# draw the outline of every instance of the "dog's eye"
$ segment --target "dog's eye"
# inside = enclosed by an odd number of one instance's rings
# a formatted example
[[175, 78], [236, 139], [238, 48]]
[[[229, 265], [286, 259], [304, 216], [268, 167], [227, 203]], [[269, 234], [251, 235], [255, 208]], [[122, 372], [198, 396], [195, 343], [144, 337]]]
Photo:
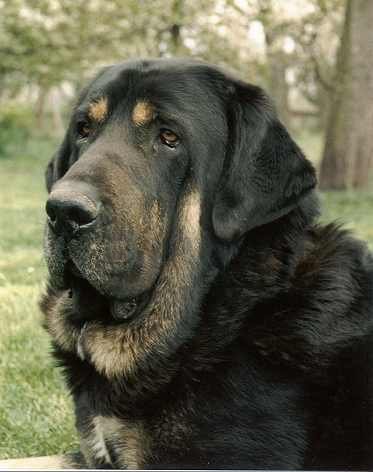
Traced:
[[77, 130], [79, 137], [79, 138], [83, 139], [88, 137], [90, 135], [91, 131], [91, 125], [88, 121], [84, 120], [77, 122]]
[[168, 129], [161, 129], [160, 134], [160, 138], [161, 142], [169, 147], [174, 148], [179, 144], [179, 137], [172, 131]]

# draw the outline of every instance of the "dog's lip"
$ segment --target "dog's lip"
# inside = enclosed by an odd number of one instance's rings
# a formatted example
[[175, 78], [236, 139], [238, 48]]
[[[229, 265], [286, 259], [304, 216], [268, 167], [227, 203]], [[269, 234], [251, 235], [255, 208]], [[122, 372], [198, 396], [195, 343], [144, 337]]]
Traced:
[[131, 320], [141, 313], [147, 304], [150, 298], [150, 291], [144, 292], [136, 296], [124, 298], [115, 298], [103, 294], [90, 284], [73, 261], [68, 260], [65, 265], [65, 277], [64, 275], [66, 289], [69, 291], [69, 297], [76, 300], [79, 300], [79, 292], [80, 287], [86, 287], [83, 289], [87, 290], [87, 286], [91, 293], [99, 297], [107, 306], [109, 313], [114, 320], [118, 322], [125, 322]]
[[142, 313], [150, 301], [152, 290], [146, 291], [140, 294], [135, 297], [131, 297], [123, 299], [118, 299], [113, 298], [110, 302], [110, 307], [111, 315], [115, 320], [119, 322], [123, 322], [135, 319]]
[[123, 321], [131, 319], [135, 314], [136, 310], [137, 312], [138, 304], [136, 298], [133, 298], [125, 300], [119, 300], [115, 299], [111, 301], [110, 306], [110, 311], [111, 315], [115, 320], [119, 321]]
[[[71, 239], [79, 236], [86, 231], [89, 231], [97, 222], [97, 217], [87, 223], [79, 225], [77, 224], [72, 225], [70, 229], [63, 232], [63, 236], [67, 241]], [[53, 220], [47, 215], [47, 226], [54, 235], [60, 236], [62, 232], [58, 230], [63, 224], [57, 220]]]

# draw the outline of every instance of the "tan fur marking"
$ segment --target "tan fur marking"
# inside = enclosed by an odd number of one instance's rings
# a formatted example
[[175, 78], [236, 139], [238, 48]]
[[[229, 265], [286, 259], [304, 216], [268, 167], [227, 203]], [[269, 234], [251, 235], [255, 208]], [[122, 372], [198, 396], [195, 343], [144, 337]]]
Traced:
[[130, 469], [140, 469], [144, 466], [145, 457], [149, 449], [149, 440], [144, 430], [143, 425], [139, 422], [134, 423], [126, 421], [113, 417], [100, 417], [100, 422], [105, 438], [110, 440], [114, 447], [115, 451], [118, 456], [120, 467], [126, 467]]
[[198, 191], [194, 189], [189, 195], [182, 210], [182, 216], [181, 214], [184, 236], [187, 237], [191, 241], [194, 249], [197, 250], [199, 249], [201, 236], [200, 231], [200, 227], [201, 205], [200, 195]]
[[70, 308], [70, 301], [66, 292], [61, 297], [56, 299], [54, 304], [49, 309], [46, 315], [44, 323], [47, 330], [57, 344], [63, 349], [70, 352], [74, 352], [76, 350], [77, 342], [79, 337], [80, 331], [67, 321], [64, 311]]
[[119, 326], [108, 327], [106, 328], [98, 323], [90, 323], [87, 327], [84, 334], [84, 351], [88, 352], [91, 361], [96, 367], [98, 371], [111, 378], [124, 372], [128, 374], [132, 373], [137, 362], [138, 356], [138, 350], [137, 352], [138, 343], [133, 337], [131, 330], [126, 330]]
[[139, 101], [135, 106], [133, 110], [132, 115], [133, 122], [137, 125], [143, 125], [149, 122], [153, 119], [154, 115], [154, 106], [150, 103], [146, 101]]
[[108, 101], [107, 97], [101, 97], [100, 99], [91, 103], [89, 107], [88, 116], [95, 121], [100, 122], [104, 121], [106, 119], [108, 112]]
[[93, 450], [94, 457], [100, 459], [104, 459], [106, 463], [111, 463], [110, 456], [105, 443], [105, 439], [106, 437], [105, 432], [105, 428], [103, 424], [103, 417], [101, 416], [94, 417], [92, 422], [93, 424], [93, 428], [92, 435], [90, 439], [90, 444], [92, 452]]

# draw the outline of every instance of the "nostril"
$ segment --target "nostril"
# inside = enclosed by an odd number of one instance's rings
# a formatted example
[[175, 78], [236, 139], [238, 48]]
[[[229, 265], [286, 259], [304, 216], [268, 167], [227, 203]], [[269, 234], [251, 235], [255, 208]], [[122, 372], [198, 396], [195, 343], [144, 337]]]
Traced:
[[97, 215], [97, 211], [95, 207], [84, 207], [77, 204], [70, 207], [66, 209], [67, 216], [68, 220], [72, 221], [79, 225], [79, 226], [83, 226], [92, 223], [96, 219]]
[[46, 212], [49, 220], [53, 225], [56, 221], [57, 217], [55, 210], [51, 201], [49, 199], [46, 204]]

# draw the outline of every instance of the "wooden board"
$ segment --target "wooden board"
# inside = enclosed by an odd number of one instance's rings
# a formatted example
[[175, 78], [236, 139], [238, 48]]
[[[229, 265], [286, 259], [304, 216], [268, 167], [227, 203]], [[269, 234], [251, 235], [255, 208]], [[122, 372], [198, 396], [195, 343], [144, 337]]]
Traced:
[[60, 469], [67, 466], [63, 456], [53, 455], [55, 456], [34, 457], [18, 459], [0, 460], [0, 470], [27, 469], [25, 470], [40, 469], [44, 469], [48, 470], [55, 469]]

